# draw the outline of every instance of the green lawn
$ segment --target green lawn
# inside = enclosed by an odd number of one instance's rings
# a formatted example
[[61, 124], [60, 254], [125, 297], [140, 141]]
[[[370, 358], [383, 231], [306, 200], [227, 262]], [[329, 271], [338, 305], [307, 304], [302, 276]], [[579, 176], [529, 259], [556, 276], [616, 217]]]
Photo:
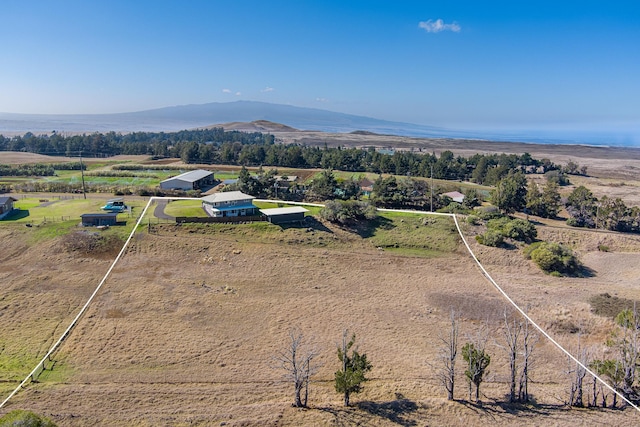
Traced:
[[202, 202], [198, 200], [175, 200], [177, 201], [172, 201], [166, 205], [165, 210], [165, 214], [176, 217], [208, 217], [202, 207]]

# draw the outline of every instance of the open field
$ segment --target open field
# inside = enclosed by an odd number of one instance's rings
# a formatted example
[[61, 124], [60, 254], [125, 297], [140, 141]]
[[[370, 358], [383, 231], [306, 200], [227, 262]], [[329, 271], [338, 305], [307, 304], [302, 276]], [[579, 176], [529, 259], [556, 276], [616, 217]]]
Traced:
[[[507, 385], [507, 360], [500, 347], [499, 325], [506, 303], [483, 277], [461, 245], [449, 219], [423, 222], [391, 213], [380, 226], [361, 235], [318, 222], [311, 228], [282, 228], [268, 224], [155, 226], [150, 234], [141, 230], [92, 306], [55, 357], [55, 365], [9, 403], [6, 409], [31, 409], [65, 425], [429, 425], [637, 425], [640, 415], [632, 410], [570, 410], [565, 407], [569, 384], [566, 358], [544, 340], [537, 345], [531, 390], [537, 404], [528, 408], [503, 406]], [[3, 325], [0, 390], [5, 396], [62, 331], [109, 267], [109, 257], [65, 252], [58, 237], [50, 236], [32, 244], [31, 229], [4, 223], [0, 230], [5, 249], [0, 258], [0, 321]], [[520, 305], [530, 305], [530, 315], [569, 348], [575, 350], [578, 334], [568, 332], [567, 321], [581, 329], [581, 343], [602, 352], [612, 321], [589, 312], [588, 297], [604, 292], [640, 301], [640, 237], [540, 227], [541, 237], [571, 244], [595, 273], [591, 278], [556, 278], [542, 274], [516, 250], [490, 248], [471, 243], [481, 261]], [[456, 402], [448, 402], [436, 376], [439, 334], [446, 329], [451, 307], [461, 312], [463, 343], [488, 320], [491, 337], [488, 349], [492, 356], [489, 380], [483, 384], [482, 406], [468, 402], [462, 373], [458, 380]], [[311, 384], [310, 410], [292, 409], [292, 388], [282, 380], [282, 372], [272, 368], [274, 354], [286, 344], [288, 329], [299, 326], [320, 351], [318, 373]], [[334, 348], [345, 327], [358, 334], [359, 349], [367, 354], [374, 367], [363, 393], [352, 397], [355, 408], [344, 408], [331, 382], [338, 365]], [[396, 242], [400, 249], [421, 246], [421, 256], [376, 248], [376, 238]], [[597, 246], [604, 241], [613, 252], [597, 253]], [[465, 226], [465, 233], [471, 238], [477, 227]]]

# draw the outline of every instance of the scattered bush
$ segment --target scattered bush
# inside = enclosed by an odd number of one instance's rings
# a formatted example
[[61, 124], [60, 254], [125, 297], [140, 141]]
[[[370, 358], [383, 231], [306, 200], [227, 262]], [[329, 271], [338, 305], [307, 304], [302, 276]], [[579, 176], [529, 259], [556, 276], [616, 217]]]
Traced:
[[502, 246], [504, 243], [504, 236], [500, 232], [493, 230], [487, 230], [484, 234], [478, 235], [477, 234], [476, 239], [479, 243], [487, 246], [498, 247]]
[[576, 275], [579, 271], [580, 265], [575, 255], [571, 249], [563, 245], [553, 242], [536, 242], [525, 249], [525, 257], [532, 260], [544, 271], [551, 274], [555, 272], [555, 275]]
[[466, 221], [468, 224], [476, 226], [480, 224], [480, 222], [481, 222], [479, 217], [475, 215], [469, 215], [466, 219]]
[[56, 424], [49, 419], [38, 415], [31, 411], [19, 410], [14, 410], [0, 417], [0, 426], [13, 426], [36, 427], [56, 427]]

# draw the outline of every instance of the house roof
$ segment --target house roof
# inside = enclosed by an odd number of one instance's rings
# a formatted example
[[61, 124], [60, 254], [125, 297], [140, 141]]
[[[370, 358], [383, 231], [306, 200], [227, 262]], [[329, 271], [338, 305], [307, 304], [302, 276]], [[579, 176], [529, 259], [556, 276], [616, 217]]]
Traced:
[[84, 214], [80, 215], [82, 219], [89, 218], [115, 218], [117, 217], [117, 213], [113, 212], [114, 213], [92, 213]]
[[226, 192], [215, 193], [204, 197], [201, 199], [205, 202], [210, 203], [229, 202], [233, 201], [252, 200], [256, 198], [252, 196], [245, 194], [240, 191], [232, 191]]
[[278, 181], [294, 182], [298, 180], [298, 177], [294, 175], [277, 175], [273, 177]]
[[199, 180], [207, 177], [214, 174], [213, 172], [200, 169], [197, 170], [189, 171], [173, 177], [166, 179], [160, 182], [165, 182], [173, 180], [179, 180], [187, 182], [195, 182]]
[[0, 197], [0, 204], [2, 205], [6, 204], [9, 200], [18, 201], [18, 200], [10, 196], [2, 196], [4, 197]]
[[285, 214], [304, 213], [309, 211], [302, 207], [298, 206], [292, 207], [275, 208], [265, 209], [261, 209], [260, 212], [265, 215], [268, 216], [287, 215]]
[[441, 194], [444, 196], [447, 196], [453, 199], [458, 198], [464, 198], [465, 196], [465, 195], [457, 191], [452, 191], [454, 192], [449, 192]]

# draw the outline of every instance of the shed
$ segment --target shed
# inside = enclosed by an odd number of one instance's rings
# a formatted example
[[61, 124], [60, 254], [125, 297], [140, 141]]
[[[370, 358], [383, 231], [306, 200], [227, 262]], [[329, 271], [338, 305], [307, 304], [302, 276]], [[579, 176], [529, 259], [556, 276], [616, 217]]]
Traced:
[[13, 204], [14, 202], [18, 201], [18, 200], [10, 196], [3, 196], [1, 197], [0, 198], [0, 219], [6, 216], [14, 210]]
[[112, 226], [116, 225], [117, 221], [117, 213], [113, 212], [107, 213], [96, 213], [82, 214], [81, 217], [83, 226]]
[[308, 212], [308, 210], [302, 207], [298, 206], [293, 207], [277, 208], [265, 209], [261, 209], [260, 212], [267, 217], [268, 221], [274, 224], [278, 224], [292, 222], [303, 221], [305, 212]]
[[185, 191], [201, 189], [202, 187], [210, 185], [214, 183], [214, 174], [210, 171], [200, 169], [191, 171], [160, 181], [160, 188], [168, 190], [172, 189], [177, 190], [183, 190]]

